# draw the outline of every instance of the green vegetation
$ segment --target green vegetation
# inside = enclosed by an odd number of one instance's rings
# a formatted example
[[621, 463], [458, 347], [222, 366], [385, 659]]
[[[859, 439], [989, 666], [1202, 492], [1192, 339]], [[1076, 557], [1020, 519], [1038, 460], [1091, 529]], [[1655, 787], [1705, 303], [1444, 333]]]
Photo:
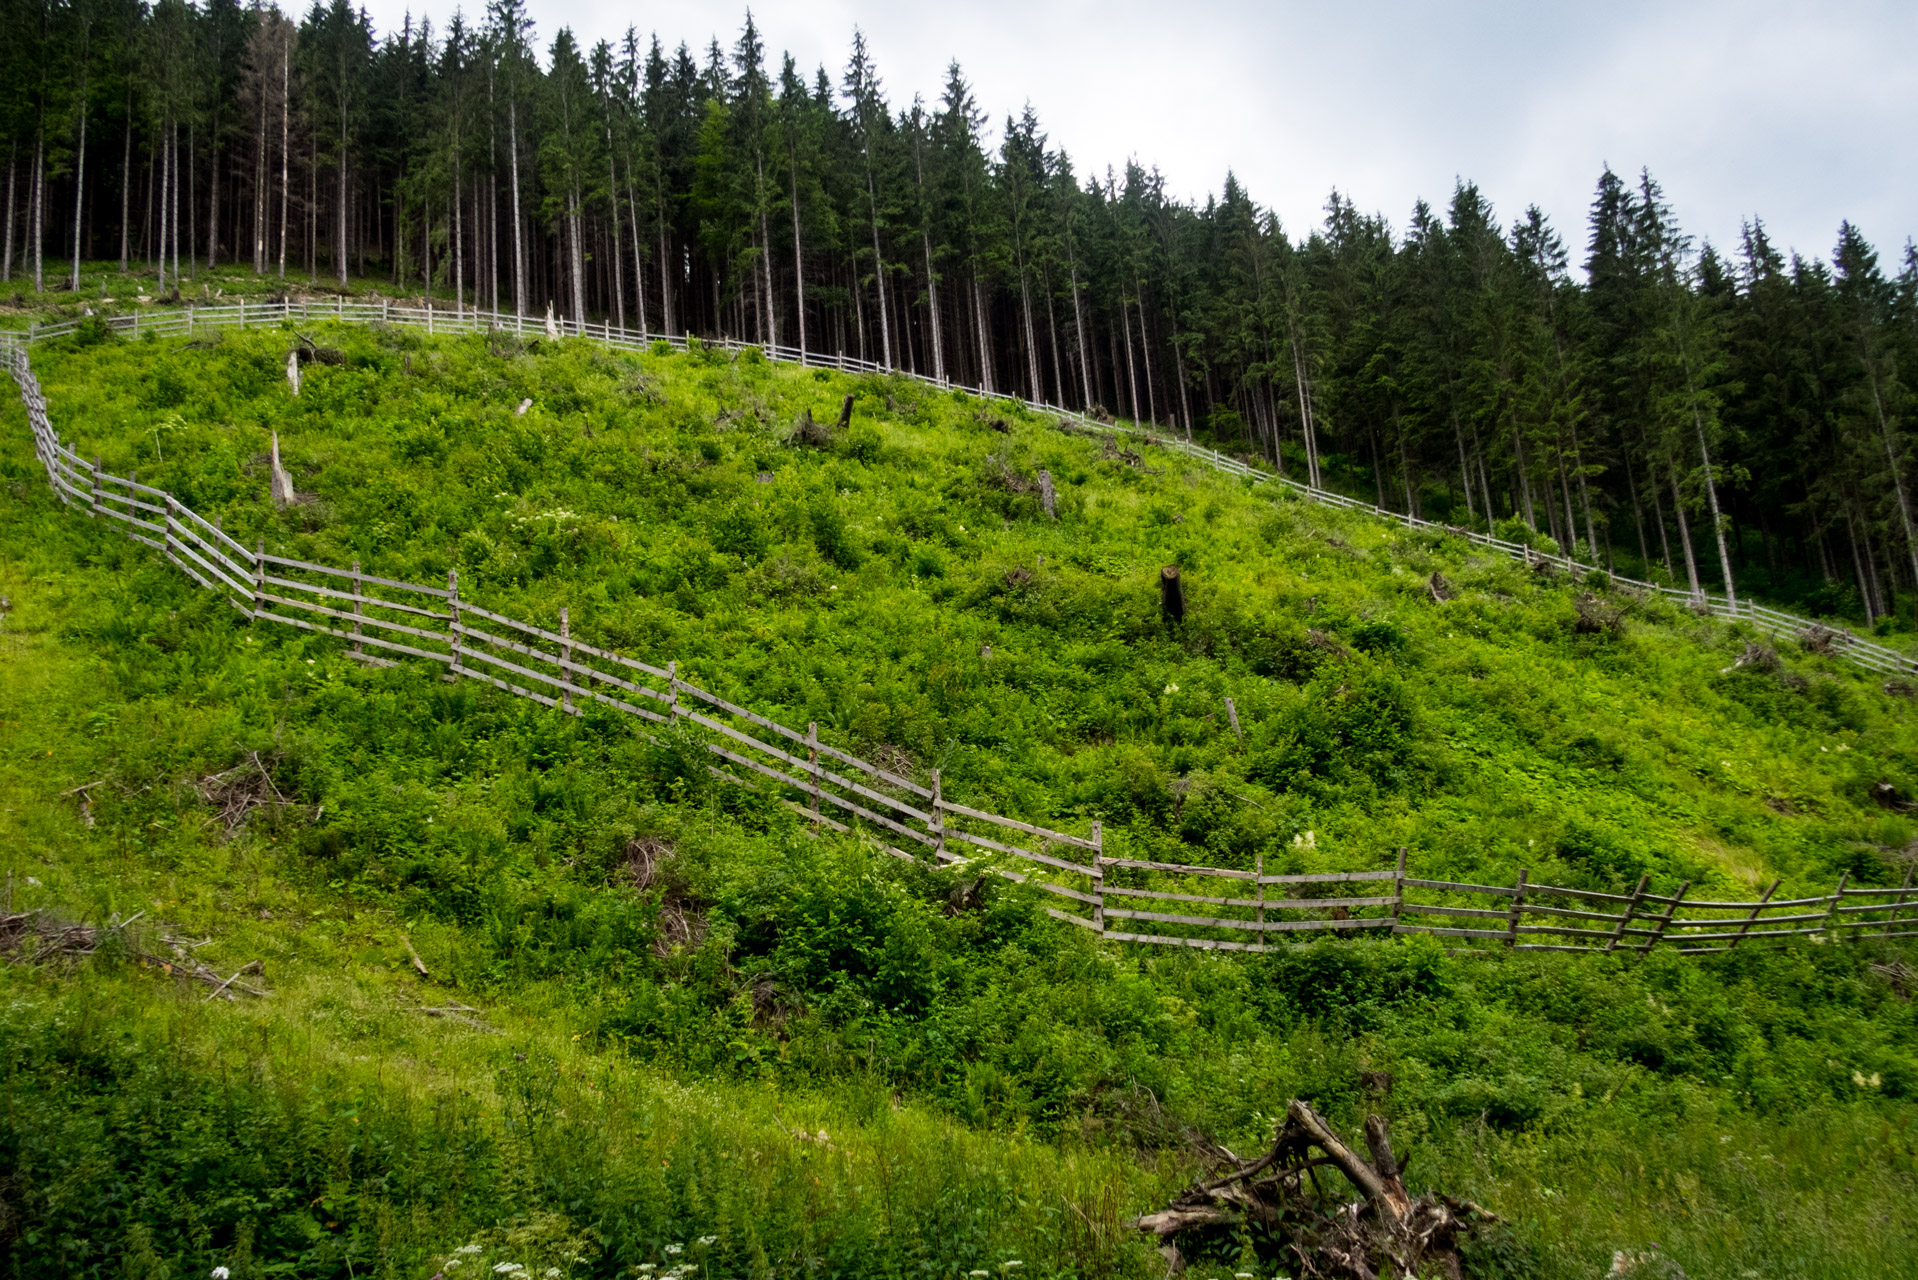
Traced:
[[[754, 794], [706, 785], [683, 748], [615, 717], [571, 719], [419, 667], [360, 668], [331, 641], [249, 625], [151, 553], [53, 503], [14, 402], [0, 412], [0, 588], [0, 841], [16, 907], [139, 921], [83, 965], [0, 970], [0, 1256], [11, 1275], [432, 1275], [450, 1257], [601, 1277], [694, 1262], [705, 1275], [956, 1275], [1019, 1261], [1029, 1276], [1155, 1276], [1162, 1263], [1121, 1225], [1195, 1172], [1201, 1138], [1253, 1148], [1292, 1095], [1347, 1125], [1382, 1104], [1413, 1155], [1410, 1181], [1480, 1200], [1507, 1220], [1473, 1260], [1478, 1276], [1600, 1276], [1617, 1250], [1657, 1250], [1693, 1276], [1880, 1276], [1918, 1263], [1918, 1026], [1879, 949], [1840, 944], [1697, 958], [1450, 957], [1435, 940], [1336, 941], [1245, 959], [1100, 947], [1009, 883], [897, 862], [847, 839], [817, 840]], [[1303, 870], [1383, 865], [1402, 843], [1423, 875], [1533, 876], [1601, 889], [1690, 878], [1726, 897], [1772, 878], [1821, 890], [1839, 873], [1895, 883], [1911, 823], [1867, 801], [1873, 783], [1918, 789], [1908, 709], [1853, 671], [1807, 653], [1737, 666], [1750, 635], [1624, 597], [1617, 631], [1577, 629], [1579, 584], [1191, 469], [1154, 449], [1133, 459], [1034, 419], [896, 380], [847, 380], [708, 352], [623, 358], [587, 346], [317, 327], [309, 335], [343, 354], [286, 395], [284, 332], [125, 344], [94, 330], [34, 358], [62, 434], [276, 551], [426, 582], [456, 565], [474, 600], [610, 643], [853, 749], [945, 771], [949, 795], [1061, 826], [1097, 818], [1126, 853]], [[127, 955], [164, 952], [168, 932], [224, 974], [260, 958], [271, 995], [229, 1004]], [[258, 756], [277, 795], [229, 832], [208, 781]], [[307, 504], [273, 513], [259, 459], [272, 429]], [[1174, 561], [1188, 572], [1189, 618], [1173, 631], [1157, 617], [1155, 570]], [[810, 445], [793, 437], [802, 415], [829, 422], [852, 392], [854, 427]], [[1275, 1273], [1252, 1242], [1199, 1274]], [[1044, 466], [1059, 484], [1059, 520], [1045, 519], [1028, 482]], [[1397, 1077], [1388, 1104], [1361, 1097], [1361, 1069]], [[1246, 724], [1243, 745], [1221, 723], [1228, 693]]]

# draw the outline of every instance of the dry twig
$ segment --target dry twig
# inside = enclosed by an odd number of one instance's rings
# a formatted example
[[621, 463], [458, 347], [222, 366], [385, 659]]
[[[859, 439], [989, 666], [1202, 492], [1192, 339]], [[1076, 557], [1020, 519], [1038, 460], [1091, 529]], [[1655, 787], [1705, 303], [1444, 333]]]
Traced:
[[[1249, 1229], [1257, 1246], [1315, 1276], [1343, 1276], [1355, 1280], [1434, 1274], [1457, 1279], [1462, 1273], [1457, 1241], [1498, 1218], [1475, 1204], [1434, 1193], [1412, 1197], [1403, 1185], [1403, 1165], [1392, 1149], [1387, 1122], [1380, 1116], [1368, 1116], [1364, 1131], [1369, 1160], [1350, 1147], [1308, 1103], [1293, 1099], [1269, 1151], [1255, 1160], [1244, 1160], [1221, 1148], [1215, 1150], [1226, 1170], [1177, 1196], [1166, 1210], [1140, 1216], [1133, 1225], [1156, 1236], [1175, 1272], [1185, 1266], [1182, 1248], [1227, 1247]], [[1327, 1198], [1316, 1178], [1317, 1168], [1335, 1166], [1362, 1195], [1348, 1203]]]

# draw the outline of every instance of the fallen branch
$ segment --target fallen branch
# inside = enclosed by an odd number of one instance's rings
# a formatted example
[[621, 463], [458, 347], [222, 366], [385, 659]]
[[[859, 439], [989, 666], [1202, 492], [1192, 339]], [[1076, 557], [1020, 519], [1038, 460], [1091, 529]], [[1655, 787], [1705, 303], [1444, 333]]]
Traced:
[[488, 1034], [505, 1034], [497, 1028], [475, 1016], [483, 1014], [482, 1010], [456, 1002], [440, 1006], [414, 1006], [414, 1011], [427, 1016], [460, 1023]]
[[124, 920], [97, 927], [69, 920], [45, 910], [0, 914], [0, 950], [18, 964], [55, 965], [70, 968], [99, 953], [110, 940], [114, 945], [108, 954], [122, 956], [145, 968], [158, 970], [183, 981], [202, 983], [212, 988], [206, 999], [235, 999], [236, 993], [257, 997], [267, 996], [267, 990], [238, 981], [244, 974], [265, 972], [261, 961], [251, 961], [226, 978], [191, 955], [190, 950], [207, 944], [164, 935], [159, 939], [171, 956], [146, 950], [130, 933], [130, 927], [146, 914], [142, 911]]
[[[1232, 1252], [1247, 1231], [1263, 1258], [1297, 1265], [1305, 1274], [1375, 1280], [1382, 1276], [1443, 1275], [1455, 1279], [1462, 1274], [1457, 1241], [1497, 1218], [1475, 1204], [1430, 1192], [1413, 1198], [1403, 1185], [1403, 1165], [1393, 1151], [1386, 1119], [1369, 1115], [1363, 1128], [1369, 1159], [1353, 1148], [1306, 1102], [1294, 1099], [1268, 1153], [1249, 1161], [1218, 1148], [1226, 1172], [1196, 1184], [1159, 1212], [1142, 1215], [1132, 1225], [1155, 1235], [1174, 1271], [1184, 1269], [1186, 1252]], [[1335, 1166], [1361, 1195], [1355, 1201], [1328, 1198], [1316, 1179], [1317, 1168]]]

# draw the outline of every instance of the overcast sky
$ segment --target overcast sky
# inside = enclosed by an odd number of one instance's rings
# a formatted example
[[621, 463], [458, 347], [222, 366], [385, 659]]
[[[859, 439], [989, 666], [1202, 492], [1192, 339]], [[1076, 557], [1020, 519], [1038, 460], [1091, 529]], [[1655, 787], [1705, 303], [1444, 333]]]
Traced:
[[[1129, 0], [950, 0], [938, 6], [864, 0], [764, 0], [751, 6], [771, 51], [790, 50], [808, 72], [823, 62], [838, 82], [855, 25], [864, 30], [895, 108], [938, 95], [948, 61], [958, 58], [997, 128], [1027, 101], [1082, 174], [1133, 158], [1166, 174], [1171, 191], [1200, 201], [1232, 172], [1297, 235], [1317, 219], [1332, 187], [1402, 228], [1417, 197], [1443, 205], [1459, 176], [1478, 183], [1507, 222], [1538, 202], [1576, 249], [1585, 243], [1584, 215], [1603, 164], [1630, 175], [1648, 165], [1692, 233], [1732, 247], [1742, 220], [1758, 214], [1782, 246], [1828, 256], [1841, 218], [1857, 223], [1892, 268], [1918, 227], [1918, 0], [1623, 0], [1567, 5], [1509, 0], [1205, 3]], [[529, 0], [542, 47], [566, 24], [588, 44], [634, 27], [702, 52], [713, 35], [730, 49], [747, 6], [730, 0], [638, 6], [590, 0]], [[443, 22], [452, 0], [372, 0], [368, 7], [382, 31], [395, 28], [408, 7]], [[467, 0], [468, 18], [482, 14], [484, 0]]]

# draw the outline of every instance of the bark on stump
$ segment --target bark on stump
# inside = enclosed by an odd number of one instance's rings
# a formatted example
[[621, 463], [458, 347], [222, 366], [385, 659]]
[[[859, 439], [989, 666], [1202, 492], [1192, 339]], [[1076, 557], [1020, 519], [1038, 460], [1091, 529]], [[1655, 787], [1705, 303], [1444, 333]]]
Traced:
[[[1359, 1280], [1439, 1274], [1457, 1280], [1462, 1275], [1458, 1239], [1499, 1219], [1475, 1204], [1430, 1192], [1413, 1198], [1404, 1187], [1402, 1163], [1392, 1149], [1387, 1120], [1369, 1115], [1364, 1128], [1369, 1160], [1350, 1147], [1308, 1103], [1293, 1099], [1268, 1153], [1249, 1161], [1222, 1150], [1227, 1171], [1180, 1194], [1165, 1210], [1140, 1216], [1133, 1225], [1156, 1236], [1175, 1273], [1185, 1266], [1185, 1250], [1232, 1250], [1241, 1232], [1250, 1229], [1261, 1253], [1309, 1275], [1346, 1277]], [[1334, 1167], [1359, 1191], [1361, 1199], [1347, 1202], [1324, 1194], [1314, 1171], [1325, 1164]]]
[[1175, 564], [1162, 567], [1160, 574], [1161, 611], [1170, 622], [1181, 623], [1185, 615], [1185, 604], [1180, 567]]

